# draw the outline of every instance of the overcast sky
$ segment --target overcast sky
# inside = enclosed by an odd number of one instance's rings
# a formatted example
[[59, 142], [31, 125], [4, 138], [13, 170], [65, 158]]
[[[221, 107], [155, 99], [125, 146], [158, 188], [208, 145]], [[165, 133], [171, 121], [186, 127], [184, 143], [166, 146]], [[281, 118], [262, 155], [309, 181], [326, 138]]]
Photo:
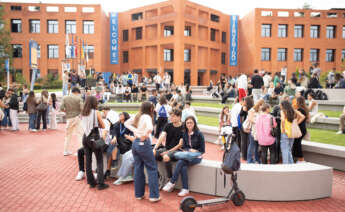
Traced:
[[[191, 1], [220, 11], [226, 14], [236, 14], [242, 17], [250, 11], [255, 8], [292, 8], [290, 9], [302, 8], [303, 4], [306, 2], [311, 5], [313, 9], [345, 8], [345, 0], [242, 0], [238, 1], [232, 0], [189, 0]], [[72, 3], [81, 4], [97, 4], [102, 3], [103, 9], [107, 12], [120, 12], [128, 10], [134, 8], [138, 7], [152, 4], [164, 1], [162, 0], [127, 0], [123, 1], [119, 0], [77, 0]], [[32, 2], [36, 3], [40, 2], [45, 3], [71, 3], [71, 0], [43, 0], [39, 1], [27, 0], [0, 0], [0, 2]]]

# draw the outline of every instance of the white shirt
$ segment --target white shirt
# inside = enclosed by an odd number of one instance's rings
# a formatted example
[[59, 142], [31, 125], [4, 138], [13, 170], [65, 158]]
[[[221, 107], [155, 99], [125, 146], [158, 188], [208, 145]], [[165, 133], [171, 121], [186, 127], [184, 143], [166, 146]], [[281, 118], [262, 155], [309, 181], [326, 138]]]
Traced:
[[240, 103], [236, 103], [231, 110], [231, 123], [232, 127], [238, 127], [238, 119], [237, 121], [238, 115], [239, 115], [242, 108], [242, 105]]
[[161, 79], [160, 75], [157, 74], [154, 78], [155, 83], [161, 83]]
[[123, 94], [124, 92], [124, 91], [123, 87], [119, 87], [119, 85], [116, 89], [116, 94]]
[[[168, 119], [169, 117], [169, 113], [170, 113], [172, 109], [171, 106], [166, 104], [167, 105], [163, 105], [165, 108], [167, 115]], [[157, 117], [159, 112], [159, 111], [161, 107], [160, 103], [157, 103], [156, 108], [155, 106], [155, 110], [157, 114]]]
[[248, 83], [247, 76], [243, 74], [239, 77], [238, 82], [238, 88], [241, 88], [247, 90]]
[[264, 84], [264, 85], [267, 89], [268, 88], [272, 79], [272, 77], [270, 75], [266, 74], [266, 76], [265, 74], [263, 78]]
[[[125, 127], [130, 130], [134, 133], [135, 137], [139, 138], [148, 134], [148, 132], [153, 130], [152, 117], [146, 114], [142, 114], [139, 120], [137, 127], [133, 127], [135, 116], [133, 116], [124, 123]], [[149, 133], [149, 137], [151, 138], [151, 133]]]

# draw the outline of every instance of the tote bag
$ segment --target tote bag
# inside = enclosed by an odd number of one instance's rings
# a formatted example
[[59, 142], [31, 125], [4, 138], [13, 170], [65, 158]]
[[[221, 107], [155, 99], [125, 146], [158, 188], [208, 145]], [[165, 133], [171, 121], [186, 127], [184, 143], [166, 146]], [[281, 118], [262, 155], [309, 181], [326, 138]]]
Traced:
[[297, 119], [294, 119], [291, 126], [291, 137], [289, 138], [299, 138], [303, 135], [302, 134], [297, 122]]

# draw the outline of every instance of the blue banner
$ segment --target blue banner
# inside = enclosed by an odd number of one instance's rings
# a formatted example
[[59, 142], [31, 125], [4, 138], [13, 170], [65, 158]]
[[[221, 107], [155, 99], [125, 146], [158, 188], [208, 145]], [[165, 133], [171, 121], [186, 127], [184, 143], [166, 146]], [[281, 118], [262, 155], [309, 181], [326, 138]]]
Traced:
[[8, 57], [5, 61], [5, 68], [8, 73], [9, 71], [9, 61]]
[[118, 31], [118, 13], [111, 12], [110, 15], [110, 40], [111, 44], [110, 53], [110, 63], [113, 64], [119, 64], [119, 54]]
[[237, 66], [238, 60], [238, 16], [236, 15], [231, 15], [230, 18], [230, 45], [229, 62], [230, 66]]

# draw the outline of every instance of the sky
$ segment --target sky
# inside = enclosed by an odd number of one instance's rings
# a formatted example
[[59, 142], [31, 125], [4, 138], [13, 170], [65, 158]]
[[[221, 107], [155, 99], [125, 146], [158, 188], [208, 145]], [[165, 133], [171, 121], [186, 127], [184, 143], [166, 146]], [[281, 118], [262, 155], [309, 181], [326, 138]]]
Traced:
[[[238, 1], [232, 0], [190, 0], [190, 1], [215, 9], [220, 11], [226, 14], [237, 15], [242, 17], [255, 8], [276, 8], [291, 9], [302, 8], [305, 2], [311, 5], [313, 9], [345, 8], [345, 0], [242, 0]], [[72, 3], [81, 4], [97, 4], [101, 3], [103, 8], [107, 12], [120, 12], [139, 7], [152, 4], [157, 3], [164, 1], [165, 0], [126, 0], [123, 2], [119, 0], [76, 0]], [[0, 0], [0, 2], [23, 2], [40, 3], [38, 2], [47, 3], [65, 3], [70, 4], [71, 0], [5, 0]]]

